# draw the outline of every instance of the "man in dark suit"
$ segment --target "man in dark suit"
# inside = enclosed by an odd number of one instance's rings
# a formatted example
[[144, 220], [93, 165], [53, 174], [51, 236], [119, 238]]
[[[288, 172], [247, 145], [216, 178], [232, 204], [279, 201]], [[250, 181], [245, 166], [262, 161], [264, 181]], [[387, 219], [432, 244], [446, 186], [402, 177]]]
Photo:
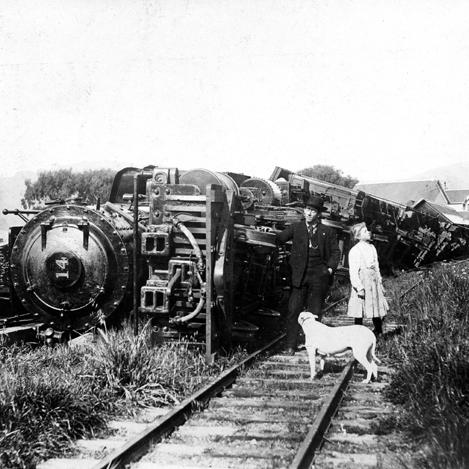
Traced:
[[338, 245], [336, 233], [334, 229], [321, 224], [320, 215], [323, 210], [323, 200], [319, 197], [311, 196], [304, 206], [304, 220], [294, 223], [278, 234], [278, 241], [282, 243], [292, 240], [292, 246], [290, 258], [291, 271], [292, 275], [291, 282], [292, 289], [289, 301], [286, 323], [287, 333], [285, 354], [293, 355], [296, 349], [299, 326], [297, 321], [300, 312], [306, 310], [318, 316], [318, 320], [322, 320], [322, 308], [334, 272], [337, 268], [340, 258], [340, 251]]

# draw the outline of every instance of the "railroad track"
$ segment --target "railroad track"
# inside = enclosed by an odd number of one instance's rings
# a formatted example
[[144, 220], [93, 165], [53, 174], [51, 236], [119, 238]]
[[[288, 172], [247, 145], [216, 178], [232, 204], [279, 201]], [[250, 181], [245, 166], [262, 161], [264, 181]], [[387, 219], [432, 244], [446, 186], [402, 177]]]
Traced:
[[352, 361], [343, 370], [338, 365], [315, 384], [310, 381], [306, 351], [292, 358], [279, 355], [273, 355], [255, 364], [218, 397], [212, 398], [207, 408], [195, 414], [168, 439], [156, 445], [137, 463], [130, 466], [134, 469], [142, 469], [158, 467], [165, 468], [245, 468], [308, 467], [336, 406], [340, 400], [342, 391], [352, 373]]
[[379, 419], [393, 415], [397, 410], [395, 406], [383, 398], [382, 392], [389, 384], [393, 369], [379, 366], [379, 381], [370, 386], [361, 383], [361, 376], [355, 375], [351, 380], [336, 414], [333, 419], [319, 451], [315, 455], [312, 467], [316, 469], [337, 469], [346, 467], [348, 469], [358, 469], [391, 467], [395, 469], [408, 466], [403, 465], [399, 457], [400, 455], [388, 450], [379, 430], [377, 430]]
[[224, 372], [216, 381], [195, 394], [164, 416], [158, 419], [106, 457], [98, 461], [86, 454], [80, 459], [61, 459], [49, 460], [37, 467], [41, 469], [85, 467], [96, 469], [127, 467], [135, 469], [154, 468], [214, 467], [221, 468], [242, 468], [308, 467], [353, 372], [353, 362], [349, 359], [329, 360], [323, 378], [312, 383], [309, 377], [309, 367], [306, 351], [302, 351], [291, 357], [275, 353], [271, 350], [279, 345], [281, 336], [249, 357], [240, 364]]
[[[124, 467], [133, 469], [162, 468], [257, 468], [309, 468], [323, 441], [323, 437], [344, 395], [346, 396], [346, 410], [355, 405], [358, 411], [366, 407], [348, 398], [361, 394], [366, 398], [372, 393], [383, 389], [384, 383], [365, 385], [357, 382], [364, 378], [361, 370], [354, 378], [354, 363], [350, 353], [341, 358], [331, 357], [326, 362], [323, 378], [310, 382], [307, 352], [303, 349], [292, 357], [276, 353], [284, 336], [280, 336], [235, 366], [221, 374], [217, 380], [199, 391], [169, 412], [147, 424], [134, 424], [134, 436], [123, 440], [108, 440], [85, 444], [80, 458], [48, 460], [37, 469], [84, 468], [100, 469]], [[317, 468], [336, 467], [334, 457], [339, 463], [348, 457], [359, 458], [326, 446], [327, 449], [319, 454]], [[353, 426], [353, 422], [345, 423], [339, 413], [339, 420], [332, 425], [333, 433]], [[329, 320], [330, 325], [347, 324], [351, 320], [341, 317]], [[387, 332], [392, 334], [396, 329], [396, 324], [386, 324]], [[346, 390], [351, 379], [354, 392]], [[362, 460], [370, 462], [374, 460], [372, 455]], [[352, 418], [363, 420], [359, 413]], [[336, 436], [325, 440], [330, 443]], [[356, 448], [348, 452], [361, 452]], [[364, 411], [374, 415], [369, 408]], [[368, 454], [374, 450], [367, 448]]]

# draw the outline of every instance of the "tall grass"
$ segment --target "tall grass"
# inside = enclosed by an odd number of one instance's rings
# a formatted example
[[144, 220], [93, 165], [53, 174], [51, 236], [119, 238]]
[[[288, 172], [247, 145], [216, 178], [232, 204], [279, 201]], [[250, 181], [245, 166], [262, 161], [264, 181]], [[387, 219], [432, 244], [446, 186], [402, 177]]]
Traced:
[[421, 447], [419, 467], [456, 469], [469, 467], [469, 289], [468, 270], [459, 264], [454, 267], [444, 267], [427, 274], [422, 282], [415, 282], [416, 287], [403, 298], [395, 291], [393, 304], [394, 310], [406, 326], [402, 335], [387, 344], [389, 354], [395, 361], [397, 371], [388, 392], [390, 398], [406, 410], [400, 421], [401, 426], [411, 434]]
[[168, 343], [156, 348], [152, 345], [150, 328], [146, 327], [142, 330], [138, 337], [134, 337], [131, 327], [127, 326], [119, 331], [113, 330], [102, 334], [102, 339], [93, 348], [93, 352], [88, 358], [92, 369], [105, 381], [104, 386], [118, 395], [141, 405], [164, 405], [178, 403], [183, 398], [194, 391], [211, 376], [215, 376], [223, 368], [237, 359], [239, 353], [230, 358], [220, 358], [216, 364], [211, 366], [206, 364], [204, 355], [199, 349], [192, 346], [187, 342]]
[[0, 467], [34, 467], [36, 462], [43, 458], [59, 455], [71, 440], [84, 436], [89, 436], [105, 427], [104, 417], [109, 399], [105, 390], [96, 387], [93, 379], [88, 379], [86, 369], [77, 353], [69, 349], [61, 347], [56, 350], [46, 349], [35, 351], [24, 349], [3, 349], [1, 353], [0, 388]]
[[135, 338], [130, 327], [126, 326], [122, 330], [103, 332], [95, 342], [80, 348], [61, 346], [52, 349], [44, 347], [37, 349], [0, 346], [0, 468], [33, 468], [39, 461], [69, 452], [70, 443], [77, 438], [89, 437], [106, 431], [106, 421], [112, 414], [132, 414], [141, 406], [159, 406], [175, 404], [194, 391], [223, 368], [242, 358], [243, 352], [221, 359], [214, 366], [207, 365], [201, 352], [185, 343], [180, 344], [169, 343], [156, 347], [152, 346], [150, 329], [146, 328]]

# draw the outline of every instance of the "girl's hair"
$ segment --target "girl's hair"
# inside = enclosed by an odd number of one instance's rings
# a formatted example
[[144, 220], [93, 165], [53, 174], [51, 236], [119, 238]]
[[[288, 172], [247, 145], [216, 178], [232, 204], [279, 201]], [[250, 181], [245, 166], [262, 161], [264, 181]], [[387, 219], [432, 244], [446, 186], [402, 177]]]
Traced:
[[352, 236], [355, 241], [359, 240], [359, 236], [362, 229], [366, 228], [366, 226], [365, 222], [361, 222], [361, 223], [356, 224], [351, 227], [351, 232]]

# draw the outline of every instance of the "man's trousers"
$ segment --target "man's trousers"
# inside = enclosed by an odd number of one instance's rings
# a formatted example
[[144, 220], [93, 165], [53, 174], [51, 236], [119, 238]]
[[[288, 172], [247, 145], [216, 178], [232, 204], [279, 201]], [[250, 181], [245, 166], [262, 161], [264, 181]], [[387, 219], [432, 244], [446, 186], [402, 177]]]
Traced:
[[296, 348], [299, 328], [298, 319], [300, 312], [304, 311], [308, 311], [318, 316], [319, 322], [322, 318], [322, 309], [329, 287], [330, 275], [327, 269], [324, 265], [318, 265], [313, 268], [309, 268], [306, 272], [300, 287], [293, 287], [290, 295], [286, 323], [287, 334], [286, 343], [287, 348]]

